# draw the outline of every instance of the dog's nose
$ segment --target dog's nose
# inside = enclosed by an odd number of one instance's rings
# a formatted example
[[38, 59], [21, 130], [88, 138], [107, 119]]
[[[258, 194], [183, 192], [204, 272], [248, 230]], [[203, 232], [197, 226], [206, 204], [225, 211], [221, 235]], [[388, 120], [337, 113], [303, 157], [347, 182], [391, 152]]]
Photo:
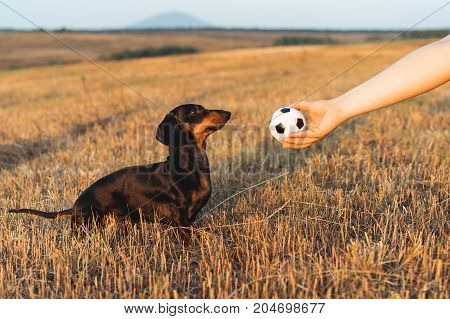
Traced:
[[226, 118], [227, 121], [230, 119], [232, 114], [231, 113], [231, 112], [220, 110], [219, 113]]

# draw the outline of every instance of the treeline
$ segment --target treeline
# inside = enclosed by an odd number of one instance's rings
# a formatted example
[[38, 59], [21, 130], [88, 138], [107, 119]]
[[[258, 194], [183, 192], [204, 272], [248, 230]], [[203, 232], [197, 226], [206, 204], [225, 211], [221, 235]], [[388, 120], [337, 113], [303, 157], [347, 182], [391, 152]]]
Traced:
[[402, 34], [401, 37], [404, 39], [413, 39], [434, 38], [442, 38], [450, 34], [450, 29], [442, 29], [440, 30], [425, 30], [409, 31]]
[[338, 41], [329, 37], [281, 37], [277, 39], [272, 43], [276, 46], [301, 45], [325, 44], [334, 44], [338, 43]]
[[[396, 33], [392, 32], [386, 33], [388, 32], [383, 33], [379, 32], [375, 33], [367, 33], [372, 35], [367, 37], [364, 41], [370, 42], [387, 40], [395, 35], [400, 33], [399, 39], [420, 39], [439, 38], [443, 38], [450, 34], [450, 29], [443, 29], [439, 30], [426, 30], [410, 31], [402, 33], [400, 32]], [[308, 37], [298, 36], [294, 37], [288, 36], [284, 36], [279, 38], [274, 41], [273, 45], [278, 46], [301, 45], [309, 45], [332, 44], [336, 44], [341, 43], [336, 39], [332, 38], [328, 36], [329, 37]]]
[[103, 57], [103, 59], [110, 60], [123, 60], [136, 58], [153, 57], [166, 56], [173, 55], [186, 54], [190, 54], [200, 52], [196, 47], [182, 46], [171, 45], [169, 46], [165, 46], [157, 48], [148, 48], [132, 50], [131, 49], [127, 49], [120, 52], [113, 53], [107, 56]]

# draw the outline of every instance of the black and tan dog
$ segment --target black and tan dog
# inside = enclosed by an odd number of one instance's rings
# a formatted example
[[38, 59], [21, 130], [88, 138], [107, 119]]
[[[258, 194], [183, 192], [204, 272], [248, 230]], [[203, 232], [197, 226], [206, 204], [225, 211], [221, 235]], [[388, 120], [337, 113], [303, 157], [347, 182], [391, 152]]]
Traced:
[[163, 222], [179, 227], [181, 234], [185, 240], [189, 239], [190, 233], [188, 229], [191, 225], [199, 212], [209, 199], [211, 192], [210, 170], [206, 150], [206, 140], [209, 135], [222, 128], [231, 116], [230, 112], [219, 110], [207, 110], [203, 106], [192, 104], [178, 106], [167, 115], [157, 129], [156, 139], [169, 147], [169, 156], [165, 162], [157, 163], [146, 166], [134, 166], [121, 169], [102, 178], [86, 189], [75, 202], [72, 208], [57, 212], [46, 212], [30, 209], [19, 209], [9, 211], [15, 213], [29, 213], [51, 219], [64, 216], [70, 217], [74, 226], [90, 224], [94, 222], [101, 225], [106, 218], [113, 218], [118, 221], [129, 219], [133, 222], [139, 222], [143, 219], [151, 221], [157, 218]]

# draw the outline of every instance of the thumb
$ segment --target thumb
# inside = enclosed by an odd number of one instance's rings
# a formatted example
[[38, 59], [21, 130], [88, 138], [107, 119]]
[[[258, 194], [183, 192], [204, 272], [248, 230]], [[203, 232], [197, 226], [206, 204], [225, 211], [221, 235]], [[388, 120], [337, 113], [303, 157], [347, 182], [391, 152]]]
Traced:
[[313, 105], [312, 101], [298, 101], [300, 102], [296, 102], [293, 104], [289, 106], [293, 108], [294, 108], [301, 111], [309, 111], [311, 106]]

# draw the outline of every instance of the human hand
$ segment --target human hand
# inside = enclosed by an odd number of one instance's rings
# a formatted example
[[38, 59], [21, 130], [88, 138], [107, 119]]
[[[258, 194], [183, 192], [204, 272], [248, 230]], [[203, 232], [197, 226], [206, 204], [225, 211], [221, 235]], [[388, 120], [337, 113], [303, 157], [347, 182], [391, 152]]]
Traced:
[[336, 127], [343, 123], [346, 119], [338, 104], [337, 100], [319, 100], [317, 101], [303, 101], [289, 106], [292, 107], [305, 113], [307, 129], [304, 131], [290, 134], [289, 136], [283, 139], [283, 148], [299, 149], [308, 147], [330, 134]]
[[443, 39], [427, 45], [414, 51], [401, 59], [380, 73], [337, 98], [329, 100], [309, 101], [302, 101], [291, 106], [305, 113], [307, 130], [302, 132], [292, 134], [283, 140], [283, 147], [288, 148], [306, 148], [328, 135], [339, 125], [350, 118], [374, 111], [397, 103], [424, 93], [450, 81], [450, 42], [450, 35]]

